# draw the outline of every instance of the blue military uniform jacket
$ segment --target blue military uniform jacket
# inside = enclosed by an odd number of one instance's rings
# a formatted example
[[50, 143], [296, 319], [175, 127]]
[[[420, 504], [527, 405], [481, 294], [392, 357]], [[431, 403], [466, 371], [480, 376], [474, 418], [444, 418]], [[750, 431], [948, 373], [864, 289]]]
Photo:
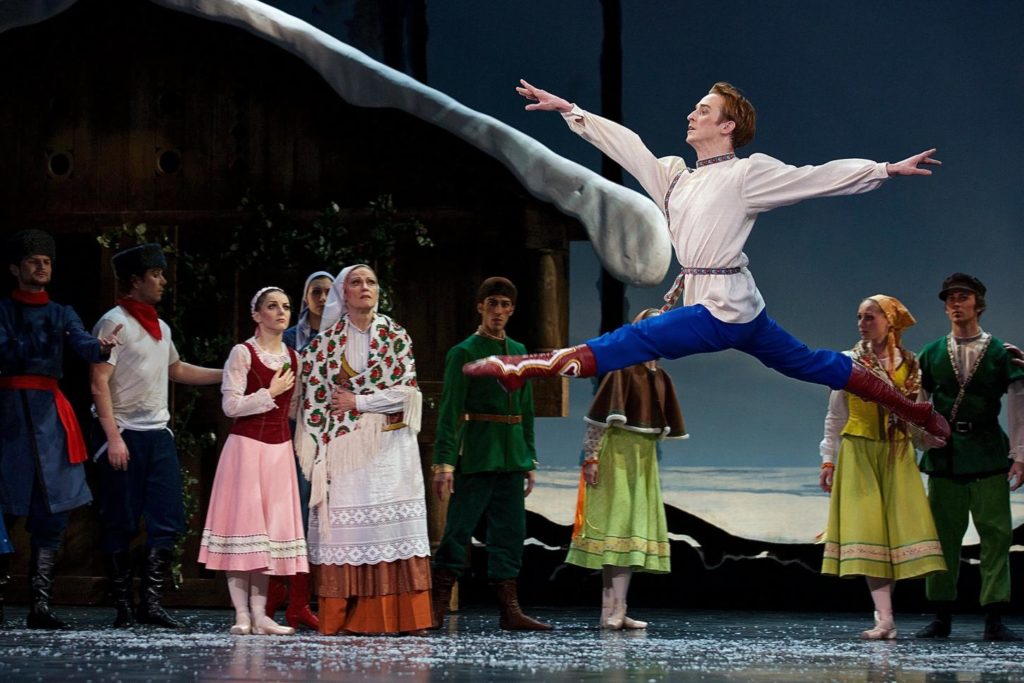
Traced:
[[[54, 397], [49, 391], [29, 389], [0, 389], [0, 503], [4, 514], [23, 516], [28, 513], [35, 478], [38, 474], [47, 507], [51, 513], [64, 512], [92, 501], [82, 465], [69, 463], [65, 432], [58, 416]], [[39, 375], [58, 379], [62, 377], [63, 348], [66, 341], [78, 356], [92, 364], [104, 359], [98, 340], [86, 331], [79, 317], [71, 307], [51, 302], [40, 305], [23, 304], [9, 298], [0, 300], [0, 376]]]

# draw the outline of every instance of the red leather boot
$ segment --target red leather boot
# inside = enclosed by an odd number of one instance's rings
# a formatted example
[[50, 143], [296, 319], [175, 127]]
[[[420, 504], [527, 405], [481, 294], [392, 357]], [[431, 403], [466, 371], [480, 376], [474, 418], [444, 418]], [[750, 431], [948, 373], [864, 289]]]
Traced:
[[288, 596], [288, 578], [281, 576], [272, 576], [269, 579], [266, 609], [266, 615], [273, 620], [276, 610], [286, 603]]
[[463, 365], [463, 374], [474, 377], [494, 377], [509, 394], [522, 387], [527, 379], [538, 377], [563, 376], [570, 377], [590, 377], [597, 374], [596, 359], [587, 344], [544, 353], [515, 356], [492, 356]]
[[945, 418], [934, 410], [929, 402], [914, 402], [860, 364], [854, 363], [850, 377], [844, 389], [848, 392], [868, 401], [878, 403], [899, 417], [923, 429], [932, 435], [945, 439], [950, 436], [950, 428]]
[[288, 605], [285, 616], [288, 625], [297, 629], [300, 625], [318, 632], [320, 626], [318, 618], [310, 609], [310, 583], [309, 574], [297, 574], [290, 577]]

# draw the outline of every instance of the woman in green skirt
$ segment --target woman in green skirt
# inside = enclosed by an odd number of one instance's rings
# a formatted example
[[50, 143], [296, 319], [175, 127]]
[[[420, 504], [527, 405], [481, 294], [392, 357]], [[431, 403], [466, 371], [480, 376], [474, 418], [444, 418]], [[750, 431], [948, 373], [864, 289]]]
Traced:
[[[632, 571], [666, 573], [670, 571], [668, 532], [659, 479], [657, 445], [659, 440], [687, 438], [672, 379], [654, 360], [610, 373], [605, 376], [585, 419], [587, 425], [573, 536], [566, 562], [584, 567], [602, 570], [603, 587], [600, 627], [610, 629], [643, 629], [648, 623], [626, 617], [626, 597]], [[633, 322], [658, 314], [658, 309], [645, 309]]]
[[[820, 451], [822, 458], [820, 487], [831, 495], [822, 573], [842, 577], [865, 576], [875, 608], [875, 626], [861, 633], [863, 639], [891, 639], [897, 637], [892, 604], [893, 587], [896, 580], [923, 576], [947, 569], [917, 465], [909, 427], [883, 408], [842, 391], [832, 391]], [[847, 355], [915, 401], [920, 388], [920, 371], [916, 356], [901, 345], [901, 332], [916, 321], [897, 298], [877, 294], [860, 302], [857, 317], [861, 339]], [[919, 434], [929, 446], [934, 437]]]

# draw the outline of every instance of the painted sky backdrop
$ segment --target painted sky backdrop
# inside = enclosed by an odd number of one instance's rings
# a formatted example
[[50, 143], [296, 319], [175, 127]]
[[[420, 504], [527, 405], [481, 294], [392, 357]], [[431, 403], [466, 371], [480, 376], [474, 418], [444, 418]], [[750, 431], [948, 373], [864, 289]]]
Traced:
[[[758, 108], [759, 128], [756, 139], [739, 154], [765, 153], [797, 166], [849, 156], [893, 162], [933, 146], [945, 165], [931, 178], [895, 178], [868, 195], [815, 200], [761, 215], [746, 248], [751, 270], [774, 318], [808, 345], [844, 349], [856, 342], [855, 312], [860, 299], [878, 292], [900, 297], [919, 320], [903, 337], [912, 350], [949, 331], [937, 293], [943, 276], [958, 269], [977, 275], [989, 286], [988, 308], [982, 327], [1007, 341], [1024, 342], [1024, 292], [1020, 275], [1024, 254], [1024, 185], [1019, 174], [1024, 142], [1019, 116], [1024, 109], [1024, 4], [1018, 0], [863, 2], [737, 0], [728, 4], [631, 0], [623, 1], [624, 120], [657, 155], [681, 154], [692, 165], [694, 154], [684, 141], [686, 115], [714, 81], [727, 80], [739, 86]], [[513, 89], [520, 77], [600, 113], [601, 8], [598, 0], [493, 2], [428, 0], [428, 84], [535, 137], [553, 150], [597, 170], [599, 153], [568, 130], [556, 113], [528, 113]], [[676, 464], [775, 465], [815, 464], [828, 390], [778, 376], [737, 351], [664, 363], [677, 382], [691, 439], [665, 448], [665, 457]], [[576, 243], [572, 249], [570, 342], [582, 341], [598, 332], [597, 265], [588, 243]], [[569, 420], [542, 420], [537, 432], [540, 458], [547, 463], [567, 465], [575, 462], [592, 386], [574, 382]], [[355, 3], [342, 0], [282, 0], [272, 3], [345, 39]], [[630, 311], [658, 303], [674, 274], [660, 288], [628, 291]]]

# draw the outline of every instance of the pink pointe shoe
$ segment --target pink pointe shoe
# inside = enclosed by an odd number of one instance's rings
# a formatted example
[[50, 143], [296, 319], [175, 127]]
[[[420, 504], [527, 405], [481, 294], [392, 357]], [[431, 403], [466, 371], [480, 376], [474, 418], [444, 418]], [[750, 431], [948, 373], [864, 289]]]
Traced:
[[271, 618], [266, 616], [257, 619], [252, 628], [252, 633], [258, 635], [292, 635], [296, 632], [294, 628], [289, 627], [278, 624]]
[[247, 612], [242, 614], [237, 614], [236, 617], [235, 624], [230, 628], [229, 633], [232, 635], [250, 635], [252, 630], [250, 616]]
[[888, 640], [895, 639], [897, 635], [897, 631], [894, 622], [891, 618], [887, 620], [881, 620], [877, 611], [874, 614], [875, 626], [871, 629], [862, 632], [861, 638], [867, 640]]
[[628, 630], [640, 630], [648, 628], [648, 622], [634, 619], [627, 616], [623, 620], [623, 629]]

